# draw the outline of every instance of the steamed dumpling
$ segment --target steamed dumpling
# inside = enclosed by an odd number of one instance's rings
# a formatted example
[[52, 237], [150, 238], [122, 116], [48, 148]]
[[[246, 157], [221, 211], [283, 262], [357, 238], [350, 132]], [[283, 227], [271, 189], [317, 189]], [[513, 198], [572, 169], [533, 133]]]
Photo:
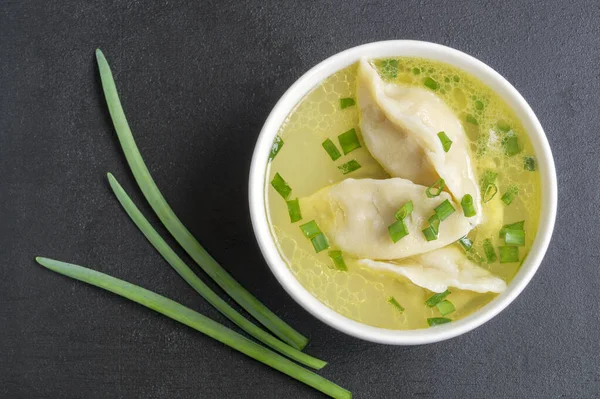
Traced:
[[405, 277], [417, 285], [437, 293], [443, 292], [450, 287], [482, 293], [489, 292], [500, 293], [506, 289], [506, 283], [501, 279], [493, 275], [487, 270], [468, 260], [460, 250], [454, 246], [450, 246], [399, 261], [376, 261], [369, 259], [361, 259], [357, 263], [373, 270]]
[[[309, 197], [300, 199], [303, 215], [306, 220], [314, 219], [334, 246], [359, 258], [382, 259], [399, 259], [420, 254], [440, 248], [457, 240], [468, 233], [471, 227], [467, 219], [463, 216], [459, 206], [453, 202], [451, 196], [445, 192], [434, 198], [428, 198], [425, 193], [426, 187], [415, 184], [409, 180], [394, 178], [382, 180], [349, 178], [339, 183], [324, 188]], [[438, 240], [427, 242], [421, 231], [428, 226], [428, 218], [434, 214], [434, 208], [445, 200], [449, 200], [457, 211], [440, 223]], [[411, 199], [414, 207], [412, 214], [404, 220], [410, 233], [395, 243], [389, 237], [388, 226], [396, 221], [394, 214], [397, 210]]]
[[[359, 62], [357, 96], [361, 113], [360, 124], [363, 138], [367, 147], [373, 156], [391, 176], [404, 178], [425, 186], [431, 186], [440, 177], [444, 179], [447, 188], [459, 203], [465, 194], [472, 194], [477, 214], [469, 220], [474, 225], [482, 221], [481, 197], [476, 178], [470, 159], [466, 135], [459, 120], [453, 112], [442, 100], [429, 90], [422, 88], [384, 82], [370, 63], [364, 58]], [[437, 133], [444, 131], [453, 142], [449, 151], [445, 153]]]

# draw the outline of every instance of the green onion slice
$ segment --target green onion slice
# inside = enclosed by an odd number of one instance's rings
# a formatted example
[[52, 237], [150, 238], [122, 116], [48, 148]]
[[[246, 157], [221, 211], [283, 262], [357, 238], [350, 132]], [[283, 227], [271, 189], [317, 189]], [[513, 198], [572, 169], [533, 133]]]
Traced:
[[305, 224], [301, 225], [300, 228], [307, 239], [311, 239], [321, 233], [321, 231], [317, 224], [313, 219]]
[[301, 350], [308, 343], [308, 339], [296, 331], [267, 308], [243, 287], [224, 269], [210, 255], [198, 242], [177, 217], [172, 210], [156, 185], [137, 147], [126, 119], [109, 65], [101, 51], [97, 49], [96, 54], [102, 85], [108, 108], [119, 140], [128, 163], [137, 182], [146, 199], [169, 232], [200, 267], [233, 299], [261, 323], [281, 339], [290, 345]]
[[394, 79], [397, 77], [399, 61], [398, 60], [392, 59], [386, 59], [381, 61], [380, 68], [380, 72], [383, 78], [387, 79], [389, 80]]
[[465, 251], [468, 252], [471, 250], [473, 243], [467, 236], [462, 236], [458, 241]]
[[436, 90], [439, 88], [439, 84], [433, 79], [429, 77], [428, 77], [424, 79], [423, 83], [424, 85], [432, 90]]
[[507, 206], [511, 204], [514, 199], [518, 194], [519, 190], [517, 186], [513, 185], [512, 184], [502, 196], [501, 199]]
[[413, 209], [413, 204], [412, 200], [411, 200], [406, 203], [395, 213], [395, 217], [397, 220], [401, 220], [406, 218], [407, 217], [412, 213]]
[[405, 224], [403, 219], [399, 219], [401, 220], [396, 220], [392, 225], [388, 226], [388, 231], [391, 238], [394, 243], [398, 242], [401, 239], [409, 234], [408, 228]]
[[484, 193], [483, 200], [484, 204], [492, 200], [497, 193], [498, 191], [497, 186], [494, 184], [489, 184], [486, 189]]
[[327, 363], [309, 356], [281, 341], [248, 320], [222, 299], [194, 273], [157, 232], [139, 210], [112, 174], [108, 173], [107, 177], [114, 193], [125, 211], [138, 228], [152, 245], [184, 280], [197, 292], [214, 307], [225, 316], [249, 334], [279, 352], [307, 366], [318, 369], [322, 368]]
[[471, 217], [476, 215], [476, 212], [473, 200], [473, 197], [469, 194], [465, 194], [467, 195], [464, 195], [461, 201], [461, 205], [465, 217]]
[[291, 223], [294, 223], [302, 219], [301, 209], [300, 208], [299, 200], [297, 197], [295, 200], [291, 200], [287, 201], [286, 202]]
[[473, 115], [469, 114], [466, 117], [466, 121], [469, 123], [477, 126], [478, 125], [478, 121], [477, 120]]
[[441, 220], [439, 215], [437, 214], [435, 214], [431, 216], [428, 221], [431, 228], [436, 235], [436, 237], [438, 236], [439, 232], [439, 228]]
[[55, 272], [100, 288], [118, 295], [144, 306], [192, 328], [258, 361], [330, 396], [336, 398], [351, 399], [351, 393], [339, 386], [302, 367], [274, 352], [256, 343], [236, 332], [172, 300], [148, 290], [130, 283], [87, 268], [42, 257], [37, 257], [36, 261], [44, 267]]
[[497, 122], [497, 126], [500, 131], [507, 132], [511, 130], [511, 128], [509, 124], [505, 121], [501, 120]]
[[492, 263], [496, 261], [497, 260], [497, 256], [492, 243], [490, 239], [485, 239], [483, 242], [483, 246], [484, 250], [488, 263]]
[[422, 232], [427, 242], [437, 240], [438, 236], [438, 233], [431, 227], [433, 226], [428, 226], [428, 227], [422, 230]]
[[332, 250], [328, 252], [328, 255], [332, 260], [336, 269], [342, 271], [346, 271], [348, 270], [344, 260], [342, 251], [336, 250]]
[[444, 152], [446, 152], [447, 153], [451, 147], [452, 143], [453, 143], [443, 130], [437, 134], [439, 138], [443, 148]]
[[435, 306], [440, 302], [444, 300], [451, 292], [447, 290], [441, 293], [437, 293], [431, 296], [425, 303], [430, 308]]
[[523, 230], [511, 229], [507, 229], [504, 236], [505, 244], [508, 246], [524, 246], [525, 244], [525, 231]]
[[519, 260], [519, 252], [518, 247], [514, 246], [499, 246], [498, 249], [499, 251], [500, 263], [511, 263], [518, 262]]
[[282, 140], [280, 136], [276, 136], [272, 145], [271, 150], [269, 157], [269, 162], [272, 161], [284, 145], [284, 141]]
[[352, 98], [341, 98], [340, 101], [340, 108], [343, 109], [350, 107], [355, 105], [355, 100]]
[[281, 176], [279, 173], [276, 173], [271, 182], [271, 186], [285, 199], [287, 199], [291, 193], [292, 189], [291, 188], [288, 184]]
[[429, 187], [427, 188], [426, 193], [427, 197], [429, 198], [433, 198], [439, 196], [445, 187], [445, 183], [444, 179], [441, 178], [438, 180]]
[[455, 311], [455, 307], [451, 302], [447, 300], [444, 300], [436, 304], [436, 306], [440, 312], [441, 315], [444, 316], [451, 313]]
[[333, 161], [337, 160], [338, 159], [342, 156], [341, 154], [335, 145], [330, 139], [326, 139], [322, 144], [322, 146], [328, 154]]
[[502, 141], [502, 145], [504, 148], [505, 154], [509, 156], [513, 156], [517, 154], [522, 150], [520, 147], [517, 136], [513, 134], [511, 134]]
[[351, 152], [356, 149], [361, 147], [359, 140], [356, 133], [356, 130], [353, 128], [343, 133], [338, 136], [338, 140], [344, 154], [345, 155]]
[[434, 208], [434, 212], [442, 222], [455, 212], [455, 209], [450, 202], [446, 198], [441, 204]]
[[502, 239], [505, 239], [506, 232], [509, 230], [524, 230], [524, 220], [522, 221], [517, 222], [510, 224], [504, 225], [501, 229], [499, 233], [499, 237]]
[[482, 192], [486, 192], [485, 191], [489, 185], [495, 183], [496, 177], [497, 177], [497, 173], [491, 170], [487, 169], [488, 170], [485, 170], [480, 180], [480, 187]]
[[399, 304], [397, 300], [393, 297], [389, 297], [388, 299], [388, 303], [389, 303], [393, 306], [399, 311], [401, 312], [401, 313], [405, 311], [405, 308]]
[[340, 169], [343, 175], [349, 174], [350, 173], [361, 168], [361, 166], [356, 160], [352, 160], [342, 165], [338, 166], [338, 169]]
[[525, 156], [524, 159], [524, 169], [530, 171], [535, 171], [536, 169], [536, 162], [534, 157], [530, 156]]
[[435, 318], [428, 318], [427, 321], [429, 326], [431, 327], [448, 323], [452, 321], [451, 319], [442, 317], [437, 317]]
[[330, 247], [327, 239], [325, 235], [323, 233], [319, 233], [311, 239], [311, 242], [316, 252], [317, 253], [318, 253]]

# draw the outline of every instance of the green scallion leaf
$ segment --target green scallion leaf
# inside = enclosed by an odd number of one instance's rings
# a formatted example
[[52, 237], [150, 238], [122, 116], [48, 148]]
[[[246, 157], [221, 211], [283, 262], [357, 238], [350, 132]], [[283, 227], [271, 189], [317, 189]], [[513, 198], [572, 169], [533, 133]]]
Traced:
[[455, 212], [455, 209], [450, 202], [446, 198], [441, 204], [434, 208], [434, 211], [436, 215], [438, 215], [440, 220], [443, 221], [446, 219]]
[[473, 243], [467, 236], [462, 236], [458, 241], [465, 251], [468, 252], [471, 250]]
[[451, 147], [452, 143], [453, 143], [443, 130], [437, 134], [439, 138], [443, 148], [444, 152], [446, 152], [447, 153]]
[[430, 226], [428, 226], [428, 227], [422, 230], [422, 232], [427, 242], [437, 240], [438, 236], [438, 233]]
[[295, 200], [291, 200], [287, 201], [286, 202], [291, 223], [294, 223], [302, 219], [302, 216], [299, 201], [297, 197]]
[[109, 65], [100, 49], [96, 49], [96, 55], [102, 86], [110, 115], [123, 151], [134, 177], [147, 201], [168, 231], [200, 267], [234, 300], [257, 320], [285, 342], [298, 349], [302, 349], [308, 343], [307, 339], [278, 317], [259, 301], [243, 287], [206, 251], [177, 217], [156, 185], [138, 149], [130, 129], [120, 101], [115, 83]]
[[497, 260], [497, 256], [492, 243], [490, 239], [485, 239], [483, 242], [483, 247], [487, 260], [488, 263], [492, 263], [496, 261]]
[[342, 251], [337, 250], [333, 250], [328, 252], [328, 255], [332, 260], [336, 269], [342, 271], [346, 271], [348, 270], [344, 260]]
[[284, 141], [282, 140], [280, 136], [276, 136], [272, 145], [271, 150], [269, 157], [269, 162], [272, 161], [284, 145]]
[[331, 159], [334, 161], [338, 159], [342, 156], [341, 154], [335, 145], [330, 139], [326, 139], [322, 144], [322, 146], [325, 150]]
[[319, 233], [311, 239], [311, 242], [316, 252], [318, 253], [330, 247], [327, 239], [325, 235], [323, 233]]
[[431, 308], [435, 306], [446, 298], [451, 292], [447, 290], [441, 293], [437, 293], [431, 296], [425, 303], [427, 306]]
[[507, 137], [502, 141], [502, 145], [504, 148], [505, 154], [509, 156], [513, 156], [517, 154], [522, 150], [519, 145], [518, 138], [516, 135], [511, 135]]
[[489, 184], [486, 188], [483, 198], [483, 202], [486, 203], [492, 200], [497, 193], [498, 191], [497, 186], [494, 184]]
[[347, 162], [342, 165], [338, 166], [338, 168], [342, 173], [344, 175], [348, 174], [361, 168], [361, 166], [356, 160], [352, 160], [348, 162]]
[[380, 64], [380, 72], [383, 78], [388, 80], [395, 79], [398, 73], [398, 64], [399, 66], [398, 60], [392, 59], [383, 59]]
[[413, 201], [409, 201], [403, 205], [395, 214], [395, 219], [400, 220], [404, 219], [407, 217], [412, 213], [413, 209]]
[[355, 105], [355, 100], [352, 98], [341, 98], [340, 101], [340, 108], [343, 109], [350, 107]]
[[444, 300], [436, 304], [436, 306], [438, 309], [441, 315], [444, 316], [451, 313], [455, 311], [455, 307], [451, 302], [447, 300]]
[[487, 169], [488, 170], [485, 170], [480, 180], [480, 186], [481, 192], [485, 192], [485, 191], [489, 185], [494, 184], [497, 177], [497, 173], [491, 170]]
[[429, 77], [426, 77], [423, 82], [424, 85], [434, 91], [438, 89], [439, 88], [439, 84], [433, 79]]
[[439, 196], [445, 187], [445, 183], [444, 179], [440, 178], [439, 180], [434, 183], [429, 187], [426, 190], [426, 194], [428, 198], [433, 198]]
[[461, 205], [465, 217], [471, 217], [476, 215], [476, 212], [473, 200], [473, 197], [469, 194], [465, 194], [467, 195], [464, 195], [461, 201]]
[[478, 126], [478, 122], [476, 118], [473, 115], [469, 114], [466, 117], [466, 121], [471, 124]]
[[312, 220], [302, 225], [300, 225], [300, 228], [307, 239], [311, 239], [321, 233], [321, 231], [317, 224], [314, 220]]
[[513, 185], [512, 184], [502, 196], [501, 199], [507, 206], [511, 204], [514, 199], [518, 194], [519, 190], [517, 186]]
[[393, 306], [399, 311], [401, 312], [401, 313], [405, 311], [405, 308], [399, 304], [395, 298], [393, 297], [389, 297], [388, 299], [388, 303], [389, 303]]
[[343, 133], [338, 136], [338, 140], [344, 154], [344, 156], [356, 149], [360, 148], [361, 145], [357, 136], [356, 130], [353, 128]]
[[511, 263], [518, 262], [519, 260], [519, 252], [518, 247], [514, 246], [499, 246], [498, 249], [499, 251], [500, 263]]
[[524, 246], [525, 244], [525, 231], [523, 230], [511, 229], [507, 229], [504, 236], [505, 244], [508, 246]]
[[536, 162], [534, 157], [530, 156], [525, 156], [524, 159], [524, 169], [530, 171], [535, 171], [536, 169]]
[[287, 199], [291, 193], [292, 189], [291, 188], [288, 184], [281, 176], [279, 173], [276, 173], [274, 177], [271, 182], [272, 187], [285, 199], [287, 200]]
[[401, 220], [396, 220], [392, 225], [388, 226], [388, 231], [391, 238], [394, 243], [398, 242], [401, 239], [409, 234], [408, 228], [407, 227], [404, 222], [404, 220], [400, 219]]
[[439, 233], [439, 228], [441, 220], [439, 215], [437, 214], [435, 214], [431, 216], [428, 221], [429, 223], [429, 225], [437, 237]]
[[505, 132], [509, 132], [511, 129], [510, 125], [505, 121], [501, 120], [497, 122], [497, 126], [500, 131]]
[[116, 294], [146, 307], [194, 329], [266, 365], [333, 397], [338, 398], [351, 399], [351, 393], [331, 382], [251, 340], [193, 310], [165, 297], [143, 288], [127, 282], [87, 268], [38, 256], [35, 260], [44, 267], [55, 272]]
[[522, 221], [517, 222], [510, 224], [504, 225], [501, 229], [499, 233], [499, 237], [502, 239], [505, 239], [506, 232], [509, 230], [524, 230], [524, 220]]
[[428, 318], [427, 321], [429, 326], [431, 327], [448, 323], [452, 321], [451, 319], [442, 317], [437, 317], [435, 318]]

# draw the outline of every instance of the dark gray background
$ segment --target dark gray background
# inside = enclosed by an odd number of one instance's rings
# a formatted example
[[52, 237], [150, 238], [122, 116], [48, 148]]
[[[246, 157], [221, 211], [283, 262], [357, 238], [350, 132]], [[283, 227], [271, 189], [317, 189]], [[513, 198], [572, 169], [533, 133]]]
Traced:
[[[111, 63], [134, 134], [156, 181], [175, 211], [212, 254], [241, 282], [277, 313], [312, 339], [308, 352], [331, 362], [322, 374], [354, 392], [356, 398], [587, 398], [600, 396], [600, 280], [598, 225], [599, 128], [600, 4], [596, 1], [389, 1], [299, 2], [288, 6], [279, 1], [3, 1], [0, 12], [0, 396], [8, 398], [118, 397], [161, 398], [268, 398], [321, 397], [318, 393], [188, 328], [113, 295], [44, 270], [32, 261], [36, 254], [86, 265], [163, 293], [222, 322], [228, 323], [187, 286], [149, 245], [124, 214], [108, 188], [104, 173], [112, 171], [156, 225], [160, 226], [140, 197], [120, 150], [101, 95], [93, 51], [100, 46]], [[287, 296], [266, 267], [252, 234], [247, 205], [247, 179], [254, 142], [270, 109], [285, 90], [305, 71], [330, 55], [355, 45], [386, 39], [419, 39], [441, 43], [471, 54], [499, 71], [524, 94], [544, 126], [555, 156], [559, 183], [559, 208], [556, 228], [547, 256], [531, 284], [507, 310], [481, 328], [447, 342], [419, 347], [394, 347], [366, 343], [337, 332], [314, 319]]]

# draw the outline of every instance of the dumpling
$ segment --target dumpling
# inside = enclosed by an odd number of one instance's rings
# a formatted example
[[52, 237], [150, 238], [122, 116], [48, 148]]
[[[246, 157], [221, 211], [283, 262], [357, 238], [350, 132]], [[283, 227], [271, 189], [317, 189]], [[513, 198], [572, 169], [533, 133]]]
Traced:
[[[391, 178], [383, 180], [350, 178], [338, 183], [324, 188], [309, 197], [299, 199], [302, 211], [306, 220], [314, 219], [325, 234], [335, 247], [359, 258], [382, 259], [399, 259], [423, 253], [446, 246], [468, 233], [471, 226], [449, 194], [445, 192], [434, 198], [428, 198], [425, 193], [426, 187], [415, 184], [407, 179]], [[447, 199], [457, 211], [440, 223], [438, 239], [428, 242], [421, 231], [429, 225], [428, 219], [434, 214], [434, 208]], [[405, 220], [409, 234], [395, 243], [391, 239], [387, 227], [395, 222], [395, 212], [408, 201], [413, 201], [413, 212]]]
[[443, 292], [450, 287], [482, 293], [488, 292], [499, 293], [506, 289], [505, 281], [493, 275], [487, 270], [468, 260], [460, 250], [454, 246], [448, 246], [428, 253], [396, 261], [376, 261], [369, 259], [361, 259], [357, 263], [370, 269], [407, 278], [417, 285], [437, 293]]
[[[471, 194], [477, 211], [476, 215], [469, 219], [474, 226], [482, 221], [481, 196], [470, 157], [466, 135], [459, 120], [450, 108], [442, 100], [429, 90], [422, 88], [384, 82], [370, 63], [364, 57], [360, 62], [358, 73], [357, 95], [360, 112], [360, 125], [364, 142], [373, 156], [391, 176], [404, 178], [425, 186], [431, 186], [440, 177], [444, 179], [447, 189], [459, 203], [465, 194]], [[437, 134], [442, 131], [453, 141], [450, 150], [446, 153]]]

